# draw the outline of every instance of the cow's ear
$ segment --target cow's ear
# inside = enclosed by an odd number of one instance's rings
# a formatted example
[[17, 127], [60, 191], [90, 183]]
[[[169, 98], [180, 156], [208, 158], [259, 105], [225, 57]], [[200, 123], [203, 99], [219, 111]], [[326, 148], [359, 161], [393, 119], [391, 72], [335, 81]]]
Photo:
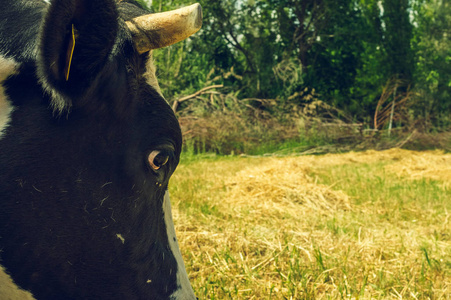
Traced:
[[106, 63], [114, 45], [118, 30], [118, 15], [116, 5], [113, 0], [52, 0], [42, 24], [39, 48], [38, 67], [38, 74], [44, 87], [53, 96], [52, 103], [56, 110], [63, 110], [71, 106], [72, 99], [83, 96], [89, 88]]

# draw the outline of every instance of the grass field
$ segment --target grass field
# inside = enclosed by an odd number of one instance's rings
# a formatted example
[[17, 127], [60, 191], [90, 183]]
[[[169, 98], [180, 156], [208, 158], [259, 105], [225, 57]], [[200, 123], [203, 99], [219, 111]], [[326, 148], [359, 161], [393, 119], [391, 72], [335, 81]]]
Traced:
[[199, 299], [451, 299], [451, 155], [438, 152], [417, 152], [395, 149], [382, 152], [371, 151], [336, 155], [285, 157], [222, 157], [194, 156], [183, 159], [171, 182], [170, 189], [175, 223], [181, 248], [194, 289]]

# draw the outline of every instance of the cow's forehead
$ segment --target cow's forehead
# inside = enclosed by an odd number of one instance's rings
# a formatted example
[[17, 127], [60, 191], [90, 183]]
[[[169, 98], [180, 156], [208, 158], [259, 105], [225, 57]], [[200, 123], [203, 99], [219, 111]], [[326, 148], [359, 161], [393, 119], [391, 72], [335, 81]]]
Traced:
[[[120, 17], [125, 21], [127, 21], [132, 19], [150, 13], [140, 6], [140, 4], [133, 0], [117, 0]], [[149, 84], [153, 88], [164, 98], [159, 85], [156, 74], [157, 67], [154, 60], [153, 55], [153, 49], [147, 53], [148, 58], [145, 67], [145, 71], [143, 75], [146, 79], [147, 84]], [[149, 8], [152, 3], [152, 1], [145, 1], [149, 4]], [[126, 27], [125, 30], [129, 30]]]
[[151, 86], [164, 98], [160, 89], [156, 75], [156, 66], [152, 55], [152, 51], [148, 53], [149, 57], [146, 64], [146, 71], [144, 75], [146, 79], [147, 84]]

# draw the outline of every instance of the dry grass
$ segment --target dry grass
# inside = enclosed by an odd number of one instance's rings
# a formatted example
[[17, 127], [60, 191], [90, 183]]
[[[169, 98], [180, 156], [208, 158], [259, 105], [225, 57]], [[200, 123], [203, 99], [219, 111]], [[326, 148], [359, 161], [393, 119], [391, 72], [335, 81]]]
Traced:
[[449, 184], [451, 176], [451, 156], [438, 152], [415, 152], [395, 149], [381, 152], [371, 151], [338, 155], [310, 156], [279, 158], [231, 158], [195, 160], [186, 162], [181, 165], [171, 183], [171, 192], [174, 203], [174, 217], [180, 243], [194, 288], [200, 299], [451, 299], [451, 232], [449, 214], [451, 208]]
[[294, 123], [282, 123], [273, 117], [267, 116], [249, 116], [245, 117], [235, 114], [220, 113], [215, 115], [199, 118], [188, 116], [179, 118], [183, 133], [185, 145], [185, 148], [193, 148], [189, 150], [197, 153], [208, 152], [212, 152], [224, 154], [237, 153], [247, 153], [258, 150], [261, 145], [274, 144], [280, 144], [286, 141], [295, 140], [299, 140], [299, 127]]
[[392, 164], [390, 170], [396, 173], [400, 176], [412, 179], [418, 179], [425, 178], [442, 181], [447, 188], [451, 187], [451, 154], [444, 154], [443, 151], [417, 152], [407, 151], [402, 151], [402, 157], [396, 163]]

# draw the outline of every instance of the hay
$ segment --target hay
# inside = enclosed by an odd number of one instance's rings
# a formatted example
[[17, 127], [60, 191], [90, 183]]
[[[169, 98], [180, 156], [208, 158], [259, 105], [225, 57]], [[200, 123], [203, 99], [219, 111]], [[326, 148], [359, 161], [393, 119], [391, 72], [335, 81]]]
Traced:
[[[401, 177], [409, 178], [413, 180], [430, 179], [443, 182], [443, 186], [447, 187], [451, 187], [451, 154], [445, 154], [442, 150], [428, 151], [414, 151], [396, 148], [383, 151], [370, 150], [363, 152], [351, 152], [343, 154], [328, 154], [320, 157], [310, 156], [296, 158], [298, 164], [303, 164], [311, 168], [320, 167], [327, 167], [346, 164], [358, 163], [363, 164], [382, 163], [387, 165], [385, 169], [389, 172], [397, 175]], [[291, 157], [286, 163], [290, 163]]]
[[[171, 183], [171, 193], [174, 200], [174, 217], [179, 241], [193, 285], [200, 299], [388, 299], [412, 298], [421, 299], [445, 299], [451, 292], [451, 266], [450, 214], [440, 205], [422, 205], [406, 198], [406, 202], [396, 203], [384, 198], [369, 198], [359, 203], [337, 188], [342, 181], [355, 179], [343, 178], [341, 165], [353, 166], [376, 174], [357, 173], [353, 176], [365, 176], [365, 182], [384, 176], [397, 180], [393, 174], [398, 174], [401, 183], [414, 179], [428, 178], [449, 183], [450, 156], [437, 151], [420, 152], [394, 149], [385, 151], [373, 151], [317, 156], [241, 158], [201, 161], [180, 166]], [[330, 186], [319, 183], [315, 175], [323, 172], [337, 172]], [[367, 163], [369, 168], [360, 168]]]
[[229, 190], [228, 196], [237, 202], [242, 203], [252, 204], [257, 207], [264, 208], [269, 206], [272, 209], [277, 208], [286, 212], [288, 208], [300, 210], [311, 209], [317, 211], [330, 212], [340, 209], [350, 209], [349, 197], [341, 191], [335, 191], [330, 187], [316, 183], [314, 179], [308, 176], [309, 168], [303, 161], [301, 157], [281, 160], [273, 159], [261, 166], [247, 168], [243, 170], [226, 183]]
[[385, 170], [401, 177], [408, 178], [414, 180], [429, 179], [443, 182], [444, 187], [451, 187], [451, 154], [445, 154], [442, 150], [428, 151], [414, 151], [395, 148], [390, 150], [380, 151], [371, 150], [363, 152], [351, 152], [344, 154], [336, 154], [326, 155], [320, 158], [316, 162], [316, 166], [329, 166], [352, 163], [363, 163], [367, 164], [374, 163], [381, 163], [386, 164]]
[[420, 152], [403, 150], [399, 150], [403, 154], [399, 161], [388, 166], [386, 169], [400, 176], [409, 178], [414, 180], [418, 180], [424, 178], [440, 181], [442, 181], [445, 187], [451, 187], [451, 154], [444, 154], [443, 151], [432, 151]]

